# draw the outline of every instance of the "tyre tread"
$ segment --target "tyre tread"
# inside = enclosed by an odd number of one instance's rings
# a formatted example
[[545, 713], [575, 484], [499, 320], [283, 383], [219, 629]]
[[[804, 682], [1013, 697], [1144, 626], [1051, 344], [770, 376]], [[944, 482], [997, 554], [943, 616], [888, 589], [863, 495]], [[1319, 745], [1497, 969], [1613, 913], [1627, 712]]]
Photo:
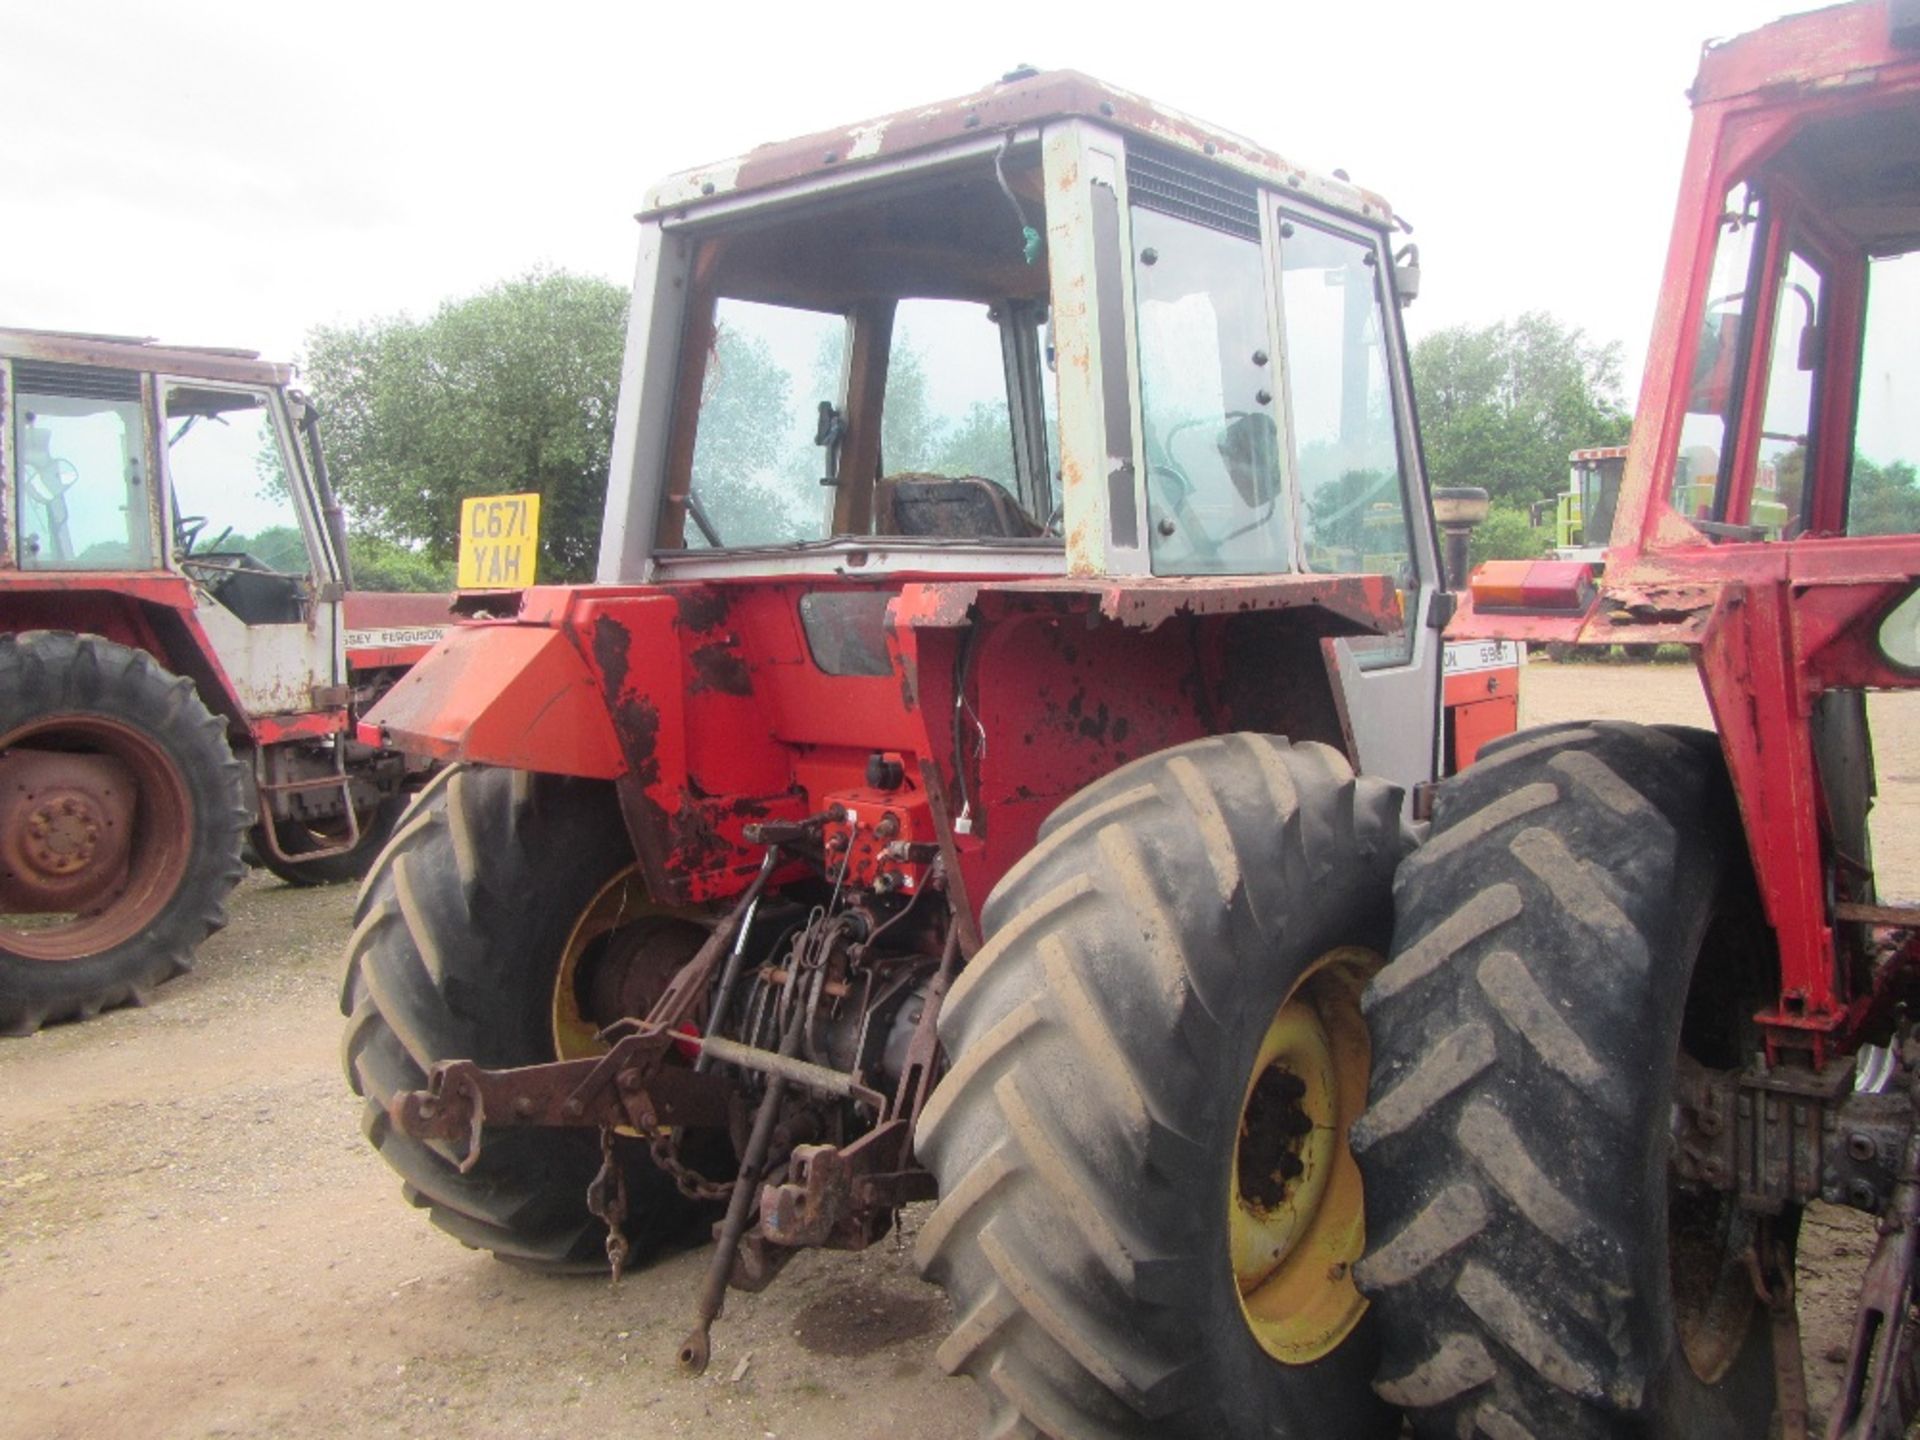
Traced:
[[1407, 1408], [1416, 1435], [1661, 1440], [1755, 1433], [1711, 1406], [1750, 1406], [1745, 1381], [1678, 1418], [1645, 1410], [1672, 1349], [1644, 1273], [1647, 1207], [1667, 1203], [1635, 1178], [1635, 1137], [1665, 1131], [1667, 1098], [1648, 1082], [1677, 1041], [1685, 984], [1675, 984], [1670, 953], [1689, 942], [1689, 906], [1704, 914], [1731, 864], [1732, 806], [1711, 738], [1615, 723], [1576, 723], [1518, 735], [1482, 751], [1485, 758], [1435, 791], [1433, 838], [1397, 877], [1395, 954], [1366, 997], [1375, 1048], [1372, 1095], [1353, 1142], [1364, 1175], [1370, 1250], [1354, 1273], [1382, 1328], [1382, 1396]]

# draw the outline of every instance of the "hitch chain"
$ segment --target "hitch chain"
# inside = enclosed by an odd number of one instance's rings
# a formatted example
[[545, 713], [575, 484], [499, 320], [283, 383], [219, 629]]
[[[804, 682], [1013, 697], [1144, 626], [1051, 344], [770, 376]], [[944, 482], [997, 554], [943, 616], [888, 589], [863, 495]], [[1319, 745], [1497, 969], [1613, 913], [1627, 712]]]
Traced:
[[631, 1249], [622, 1229], [627, 1212], [627, 1196], [624, 1170], [615, 1154], [613, 1126], [605, 1125], [600, 1128], [602, 1165], [586, 1191], [589, 1212], [604, 1222], [608, 1231], [605, 1246], [609, 1264], [611, 1282], [617, 1285], [622, 1276]]
[[736, 1181], [714, 1181], [679, 1159], [677, 1149], [677, 1132], [655, 1131], [651, 1137], [651, 1153], [654, 1163], [662, 1170], [673, 1177], [677, 1187], [684, 1196], [699, 1201], [722, 1201], [731, 1197]]

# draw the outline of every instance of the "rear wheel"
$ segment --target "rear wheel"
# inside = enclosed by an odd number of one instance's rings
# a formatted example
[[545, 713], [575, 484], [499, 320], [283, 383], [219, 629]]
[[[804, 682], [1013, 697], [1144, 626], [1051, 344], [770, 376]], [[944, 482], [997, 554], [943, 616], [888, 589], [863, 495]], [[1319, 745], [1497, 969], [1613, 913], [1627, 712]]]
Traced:
[[986, 945], [954, 985], [939, 1026], [951, 1065], [917, 1130], [917, 1152], [940, 1180], [941, 1203], [918, 1240], [921, 1269], [950, 1292], [959, 1322], [938, 1356], [948, 1371], [973, 1374], [992, 1398], [994, 1435], [1276, 1437], [1388, 1435], [1397, 1422], [1368, 1390], [1375, 1350], [1349, 1270], [1363, 1243], [1359, 1179], [1344, 1138], [1363, 1101], [1367, 1040], [1357, 1001], [1386, 944], [1391, 874], [1403, 849], [1398, 790], [1353, 775], [1337, 751], [1238, 734], [1151, 755], [1088, 787], [1049, 818], [1033, 851], [999, 885], [985, 908]]
[[1751, 1048], [1750, 1020], [1770, 978], [1741, 837], [1714, 736], [1593, 722], [1520, 733], [1484, 750], [1476, 765], [1437, 790], [1431, 835], [1397, 877], [1394, 958], [1367, 993], [1375, 1060], [1370, 1107], [1352, 1139], [1366, 1183], [1369, 1253], [1357, 1274], [1382, 1327], [1382, 1396], [1408, 1408], [1418, 1434], [1712, 1440], [1765, 1435], [1773, 1397], [1769, 1328], [1745, 1268], [1751, 1225], [1724, 1191], [1683, 1187], [1670, 1172], [1676, 1076], [1683, 1058], [1711, 1068], [1737, 1068]]
[[88, 1016], [119, 1004], [143, 1001], [149, 989], [189, 969], [198, 944], [225, 923], [224, 899], [243, 873], [241, 846], [247, 819], [244, 770], [231, 753], [224, 724], [207, 711], [187, 678], [166, 673], [148, 654], [86, 634], [27, 632], [0, 638], [0, 1033], [27, 1034], [49, 1021]]
[[[630, 962], [686, 959], [705, 932], [654, 913], [627, 879], [633, 857], [612, 790], [604, 783], [456, 765], [435, 778], [403, 818], [361, 891], [341, 998], [348, 1021], [343, 1053], [350, 1084], [366, 1101], [362, 1127], [377, 1151], [401, 1174], [408, 1200], [428, 1209], [434, 1223], [468, 1245], [538, 1267], [572, 1269], [604, 1264], [605, 1225], [590, 1214], [584, 1196], [602, 1160], [597, 1136], [585, 1129], [505, 1128], [486, 1132], [480, 1162], [465, 1175], [457, 1170], [456, 1147], [417, 1141], [393, 1129], [385, 1105], [397, 1093], [422, 1087], [433, 1063], [462, 1057], [498, 1069], [593, 1052], [592, 992], [612, 980], [616, 1004], [649, 987]], [[683, 1234], [704, 1211], [686, 1199], [635, 1138], [614, 1142], [626, 1176], [628, 1216], [624, 1229], [635, 1263]], [[611, 968], [595, 963], [618, 950]]]

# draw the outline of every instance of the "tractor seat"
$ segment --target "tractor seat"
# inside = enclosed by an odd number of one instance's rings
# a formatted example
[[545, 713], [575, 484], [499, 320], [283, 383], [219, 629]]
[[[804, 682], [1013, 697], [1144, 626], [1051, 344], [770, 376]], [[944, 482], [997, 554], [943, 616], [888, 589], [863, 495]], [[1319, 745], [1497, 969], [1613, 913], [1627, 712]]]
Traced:
[[881, 478], [876, 484], [875, 505], [876, 534], [953, 539], [1030, 538], [1042, 535], [1042, 529], [1003, 486], [994, 480], [977, 476], [952, 477], [920, 472], [906, 472]]

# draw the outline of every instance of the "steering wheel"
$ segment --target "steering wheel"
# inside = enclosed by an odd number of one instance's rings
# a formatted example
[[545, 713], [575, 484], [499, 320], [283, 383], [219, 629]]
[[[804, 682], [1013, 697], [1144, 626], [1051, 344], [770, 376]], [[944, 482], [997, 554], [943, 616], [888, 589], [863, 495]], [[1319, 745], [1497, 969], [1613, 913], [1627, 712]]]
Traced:
[[176, 515], [174, 523], [176, 545], [185, 556], [193, 553], [200, 537], [209, 522], [206, 516]]
[[183, 556], [191, 555], [198, 551], [217, 552], [225, 541], [234, 533], [231, 525], [226, 526], [215, 539], [204, 547], [200, 546], [200, 538], [209, 522], [205, 516], [179, 516], [175, 521], [176, 544]]
[[33, 500], [48, 507], [70, 490], [80, 479], [78, 468], [70, 461], [58, 457], [46, 461], [25, 465], [24, 476], [27, 489]]

